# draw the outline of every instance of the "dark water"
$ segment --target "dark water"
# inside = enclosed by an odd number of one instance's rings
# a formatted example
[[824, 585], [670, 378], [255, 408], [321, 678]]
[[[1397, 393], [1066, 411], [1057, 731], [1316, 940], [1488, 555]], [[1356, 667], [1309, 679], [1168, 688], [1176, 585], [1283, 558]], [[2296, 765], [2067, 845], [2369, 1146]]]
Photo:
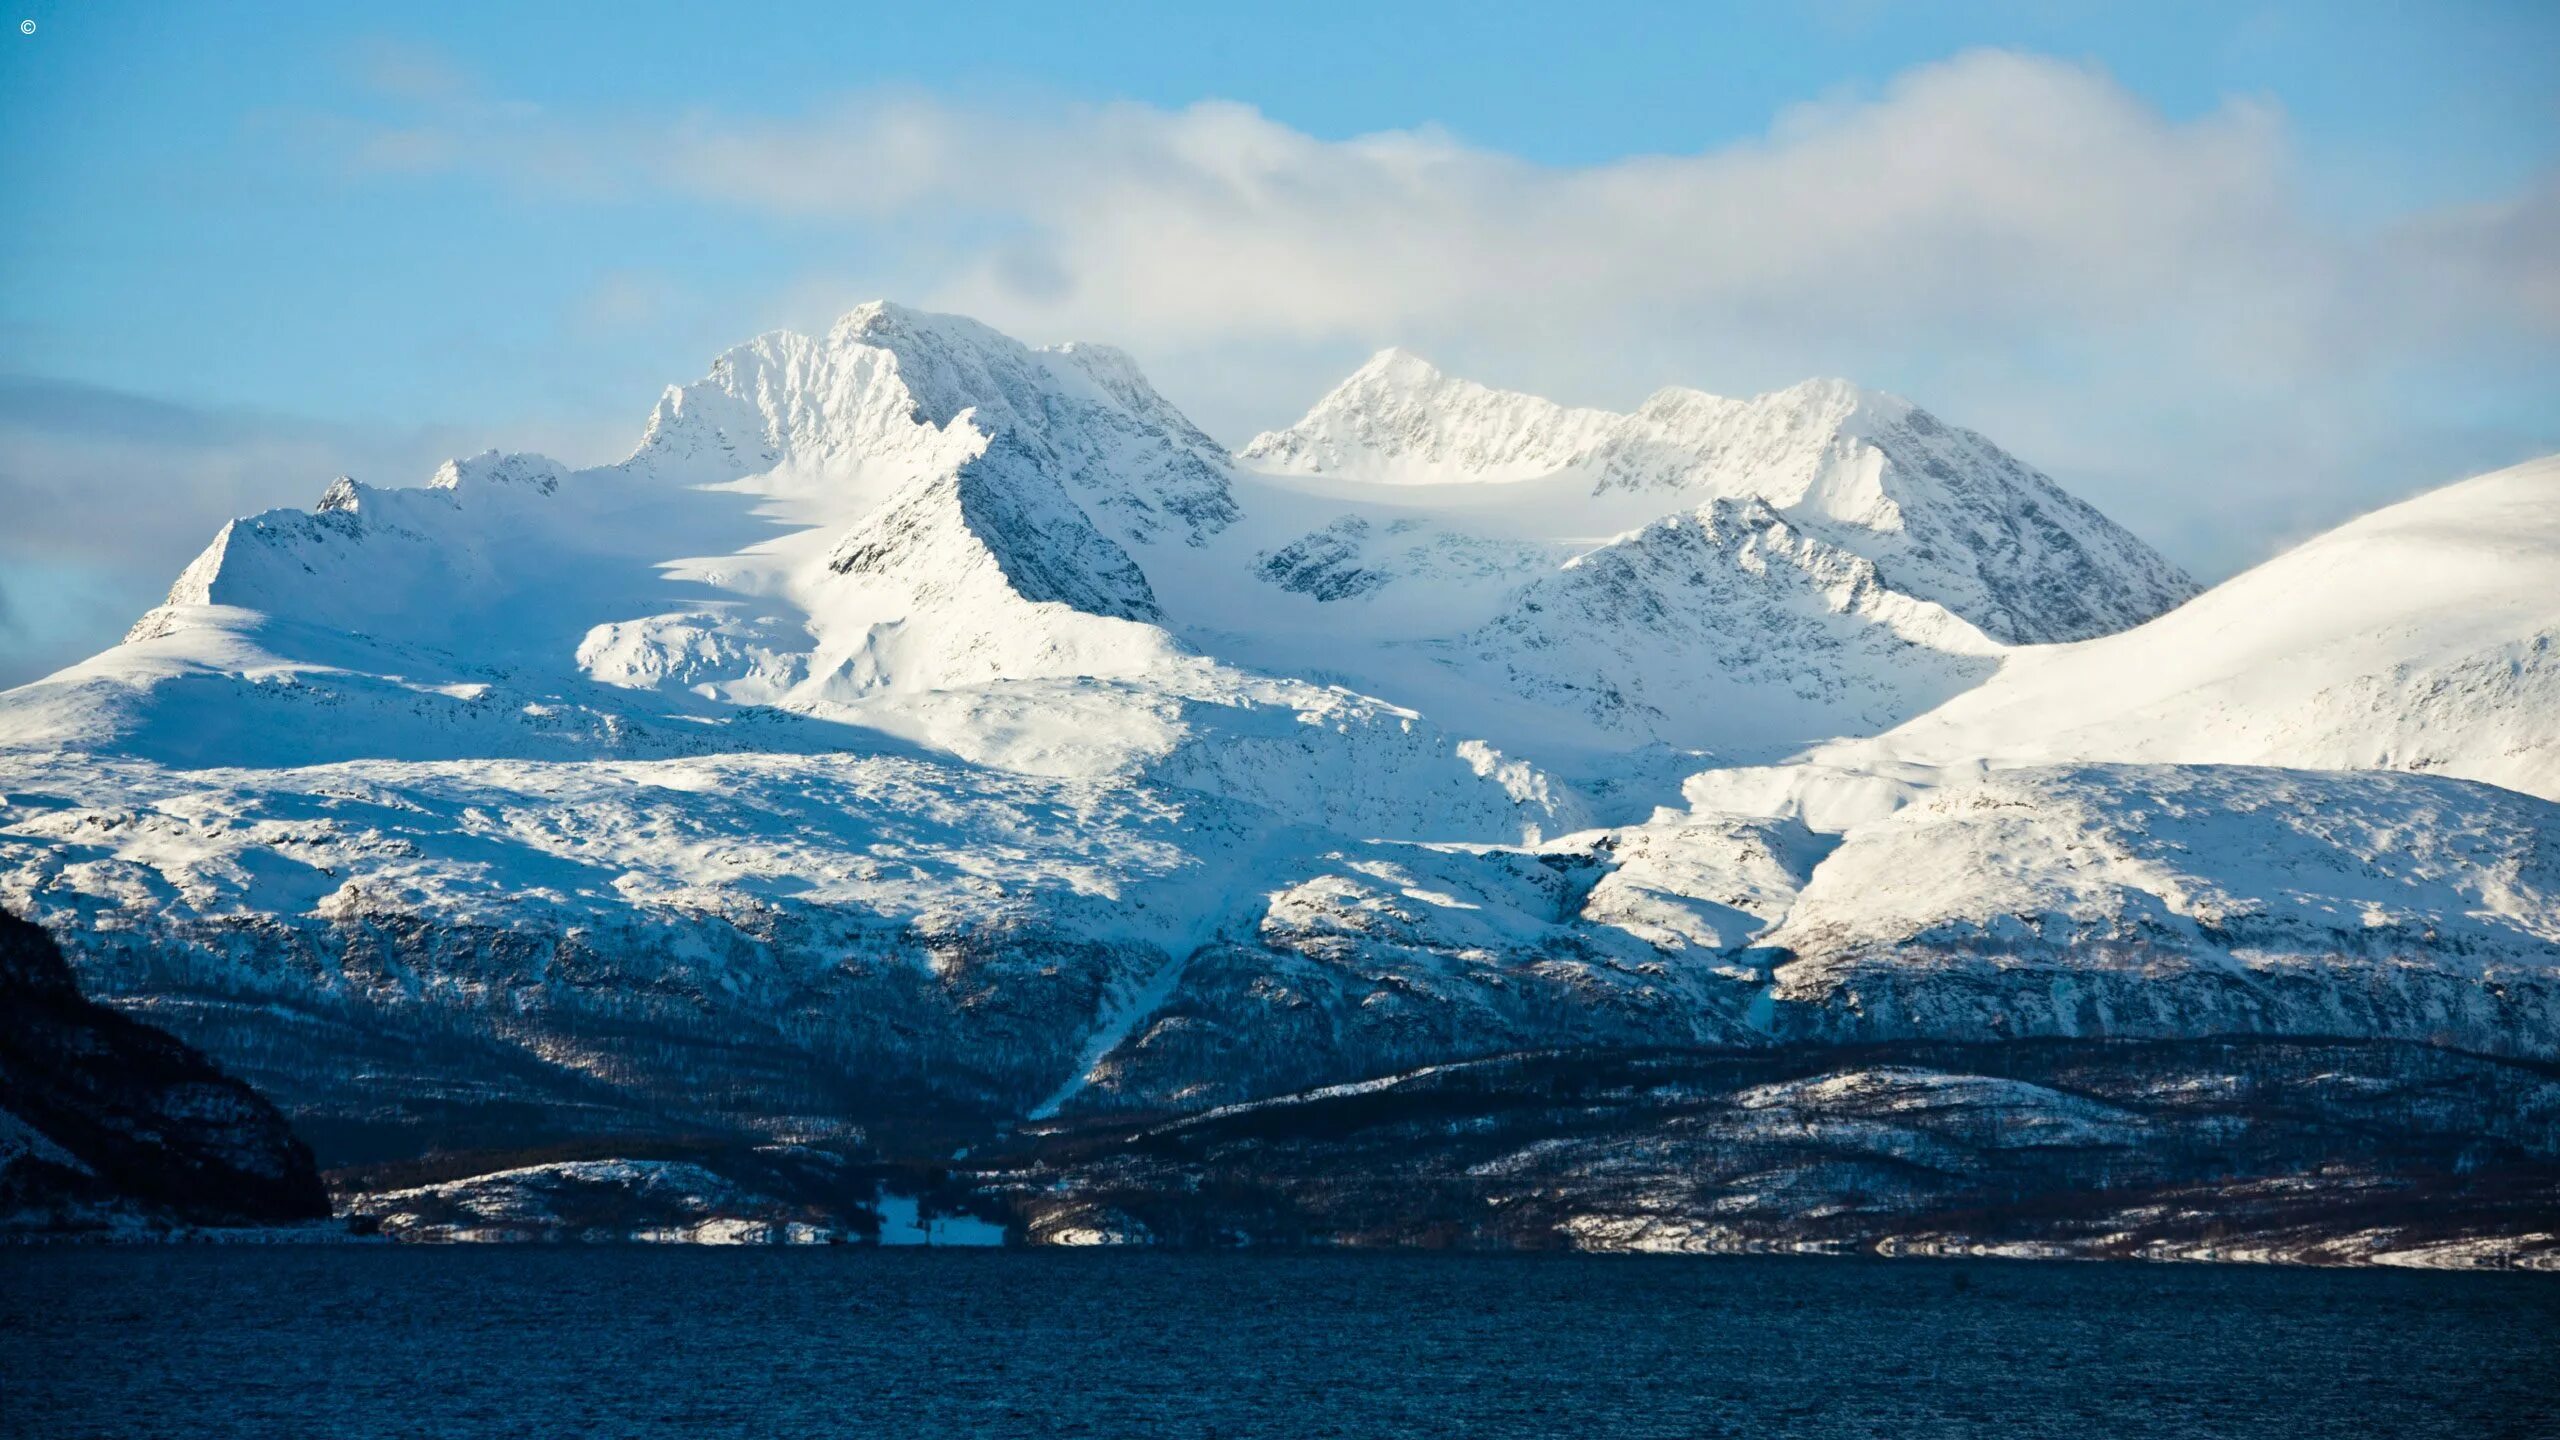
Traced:
[[2560, 1284], [2548, 1278], [2046, 1264], [1356, 1255], [1318, 1257], [608, 1249], [205, 1248], [0, 1250], [0, 1428], [41, 1436], [1059, 1435], [1304, 1436], [2519, 1436], [2560, 1434]]

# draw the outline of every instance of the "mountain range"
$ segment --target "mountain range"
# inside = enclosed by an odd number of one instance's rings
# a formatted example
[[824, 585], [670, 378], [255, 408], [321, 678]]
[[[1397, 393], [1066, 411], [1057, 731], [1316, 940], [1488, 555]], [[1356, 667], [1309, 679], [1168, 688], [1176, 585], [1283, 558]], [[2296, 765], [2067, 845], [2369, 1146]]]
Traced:
[[[1903, 400], [1823, 379], [1744, 401], [1669, 388], [1622, 415], [1488, 389], [1386, 351], [1285, 428], [1226, 454], [1108, 347], [1029, 348], [972, 321], [873, 303], [819, 336], [765, 335], [660, 398], [629, 458], [594, 470], [498, 452], [450, 462], [419, 489], [334, 481], [312, 506], [232, 521], [113, 650], [0, 697], [0, 903], [51, 931], [93, 996], [173, 1032], [270, 1095], [328, 1164], [605, 1144], [631, 1156], [680, 1136], [884, 1157], [1108, 1130], [1528, 1056], [1815, 1055], [1906, 1045], [1930, 1106], [1983, 1091], [1944, 1047], [2151, 1045], [2172, 1085], [2233, 1036], [2463, 1053], [2541, 1118], [2476, 1140], [2493, 1173], [2548, 1184], [2560, 1143], [2560, 668], [2560, 460], [2520, 465], [2374, 513], [2209, 590], [2023, 461]], [[1554, 1213], [1539, 1232], [1586, 1245], [1739, 1232], [1653, 1211]], [[1875, 1084], [1796, 1077], [1788, 1105], [1875, 1107]], [[1121, 1234], [1127, 1225], [1035, 1219], [1014, 1205], [1017, 1234]], [[2028, 1109], [2076, 1104], [2050, 1064]], [[1673, 1122], [1639, 1104], [1620, 1140]], [[2141, 1152], [2139, 1125], [2089, 1142]]]

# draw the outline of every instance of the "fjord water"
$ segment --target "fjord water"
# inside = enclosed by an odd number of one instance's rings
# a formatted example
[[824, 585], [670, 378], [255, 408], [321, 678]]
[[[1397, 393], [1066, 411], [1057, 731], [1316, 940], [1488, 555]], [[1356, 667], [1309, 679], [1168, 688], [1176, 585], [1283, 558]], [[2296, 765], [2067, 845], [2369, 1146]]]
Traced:
[[1687, 1435], [1856, 1436], [2527, 1436], [2560, 1428], [2560, 1287], [2547, 1277], [2039, 1263], [1426, 1255], [1269, 1255], [258, 1247], [17, 1250], [0, 1255], [0, 1431], [51, 1436], [1054, 1435], [1330, 1436]]

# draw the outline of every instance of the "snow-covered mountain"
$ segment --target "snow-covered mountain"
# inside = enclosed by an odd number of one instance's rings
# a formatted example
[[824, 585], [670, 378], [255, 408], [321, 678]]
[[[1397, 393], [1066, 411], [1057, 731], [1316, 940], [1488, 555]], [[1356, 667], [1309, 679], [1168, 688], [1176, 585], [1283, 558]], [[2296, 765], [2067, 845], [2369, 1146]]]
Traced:
[[1747, 402], [1668, 390], [1626, 417], [1486, 391], [1392, 353], [1231, 461], [1110, 349], [1027, 347], [972, 322], [873, 304], [818, 337], [764, 336], [660, 400], [632, 457], [594, 470], [496, 453], [450, 464], [421, 489], [333, 483], [315, 507], [234, 521], [116, 649], [0, 698], [0, 902], [59, 935], [92, 991], [179, 1031], [327, 1138], [709, 1132], [791, 1142], [928, 1112], [981, 1122], [1221, 1104], [1523, 1049], [2249, 1032], [2381, 1036], [2560, 1059], [2560, 817], [2550, 778], [2551, 465], [2486, 478], [2361, 522], [2166, 614], [2192, 587], [2136, 540], [1988, 443], [1900, 402], [1824, 381]]
[[2487, 475], [2376, 511], [2285, 553], [2146, 625], [2085, 643], [2017, 652], [1989, 683], [1878, 739], [1836, 747], [1838, 758], [2045, 763], [2066, 758], [2292, 766], [2322, 769], [2389, 768], [2464, 776], [2560, 800], [2560, 460], [2545, 459]]
[[1896, 591], [1942, 605], [2005, 644], [2087, 639], [2149, 619], [2194, 594], [2192, 582], [2142, 542], [1976, 433], [1950, 426], [1904, 400], [1835, 380], [1815, 380], [1745, 401], [1678, 387], [1660, 390], [1630, 414], [1580, 409], [1447, 377], [1407, 351], [1382, 351], [1289, 429], [1260, 435], [1241, 454], [1250, 463], [1293, 474], [1340, 475], [1399, 485], [1569, 477], [1588, 489], [1764, 501], [1798, 528], [1873, 562]]
[[1698, 736], [1726, 747], [1785, 746], [1827, 728], [1866, 729], [1959, 692], [1993, 671], [1999, 647], [1944, 607], [1890, 589], [1872, 561], [1808, 534], [1757, 498], [1711, 500], [1594, 549], [1516, 590], [1493, 617], [1457, 642], [1469, 659], [1499, 668], [1512, 689], [1558, 711], [1583, 714], [1601, 728], [1671, 739]]

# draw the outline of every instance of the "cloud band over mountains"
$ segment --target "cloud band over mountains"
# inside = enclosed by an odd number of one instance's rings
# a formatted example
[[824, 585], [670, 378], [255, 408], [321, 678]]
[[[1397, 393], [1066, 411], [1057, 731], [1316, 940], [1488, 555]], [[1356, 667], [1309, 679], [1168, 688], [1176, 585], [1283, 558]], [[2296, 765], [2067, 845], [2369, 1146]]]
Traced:
[[[1184, 409], [1230, 444], [1288, 419], [1373, 348], [1408, 344], [1458, 372], [1567, 401], [1625, 407], [1664, 382], [1744, 395], [1826, 373], [1901, 392], [2001, 441], [2211, 579], [2376, 503], [2560, 446], [2547, 377], [2560, 371], [2560, 177], [2545, 171], [2484, 202], [2373, 215], [2341, 200], [2274, 101], [2244, 97], [2173, 115], [2091, 64], [1985, 49], [1907, 70], [1883, 87], [1789, 107], [1758, 136], [1697, 152], [1538, 164], [1430, 126], [1345, 138], [1320, 138], [1238, 103], [969, 103], [912, 90], [864, 90], [795, 112], [598, 113], [496, 95], [429, 52], [383, 51], [366, 62], [364, 112], [268, 114], [265, 135], [355, 195], [454, 183], [484, 186], [530, 217], [576, 209], [720, 216], [786, 273], [752, 314], [664, 266], [598, 252], [591, 294], [559, 296], [564, 351], [648, 352], [660, 380], [760, 325], [819, 326], [855, 301], [888, 294], [1041, 339], [1091, 338], [1130, 347]], [[389, 447], [342, 440], [285, 475], [264, 472], [271, 456], [308, 456], [323, 416], [133, 445], [120, 429], [71, 437], [0, 413], [1, 484], [27, 535], [105, 536], [132, 496], [78, 477], [160, 466], [166, 526], [200, 539], [245, 498], [293, 500]], [[550, 416], [560, 434], [632, 434], [650, 396], [641, 388], [610, 413]], [[477, 450], [526, 417], [423, 414]], [[123, 571], [159, 576], [191, 547], [153, 539]], [[20, 557], [17, 633], [37, 606]], [[106, 586], [99, 613], [152, 597]], [[682, 337], [656, 319], [685, 311]]]
[[2503, 202], [2357, 224], [2323, 214], [2275, 107], [2239, 98], [2195, 119], [2172, 119], [2095, 69], [2044, 57], [1984, 50], [1908, 71], [1879, 94], [1800, 105], [1777, 116], [1765, 137], [1696, 154], [1633, 157], [1578, 168], [1535, 165], [1427, 128], [1326, 141], [1236, 104], [1072, 106], [1041, 113], [968, 108], [916, 93], [865, 94], [799, 119], [748, 119], [702, 114], [615, 126], [566, 121], [533, 106], [452, 97], [422, 108], [411, 125], [341, 131], [339, 160], [366, 171], [481, 170], [547, 194], [598, 200], [669, 194], [794, 222], [898, 228], [917, 298], [1017, 325], [1163, 344], [1375, 339], [1518, 345], [1708, 333], [1729, 337], [1825, 336], [1964, 349], [2068, 342], [2096, 353], [2134, 345], [2237, 375], [2383, 364], [2416, 348], [2548, 343], [2560, 334], [2560, 185], [2549, 175]]

